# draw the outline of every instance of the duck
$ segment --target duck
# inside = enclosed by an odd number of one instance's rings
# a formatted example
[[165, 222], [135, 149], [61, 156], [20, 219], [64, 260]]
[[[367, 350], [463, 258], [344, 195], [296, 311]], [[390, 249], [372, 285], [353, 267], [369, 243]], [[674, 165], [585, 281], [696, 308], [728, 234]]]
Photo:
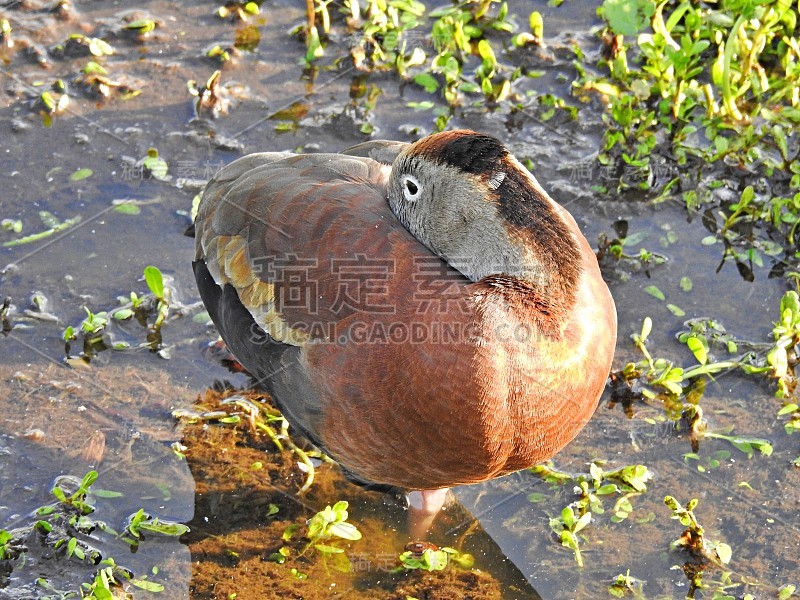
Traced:
[[487, 481], [551, 459], [583, 429], [597, 407], [611, 369], [617, 330], [616, 308], [593, 251], [571, 214], [548, 195], [536, 179], [497, 138], [469, 130], [451, 130], [430, 135], [414, 142], [368, 141], [338, 153], [263, 152], [244, 156], [223, 167], [205, 187], [196, 217], [194, 271], [200, 296], [224, 343], [257, 383], [273, 397], [291, 426], [339, 463], [348, 479], [377, 490], [404, 490], [408, 500], [412, 533], [424, 536], [445, 502], [450, 487]]

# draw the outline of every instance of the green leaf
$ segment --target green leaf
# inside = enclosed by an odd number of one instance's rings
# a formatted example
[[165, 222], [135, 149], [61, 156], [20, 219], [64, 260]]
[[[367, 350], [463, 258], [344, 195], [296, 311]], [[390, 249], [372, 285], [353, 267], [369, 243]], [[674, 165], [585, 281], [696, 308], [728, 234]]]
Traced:
[[45, 533], [51, 532], [53, 528], [51, 524], [47, 521], [39, 520], [35, 523], [34, 527], [39, 530]]
[[621, 481], [638, 492], [645, 492], [647, 489], [647, 482], [651, 480], [653, 475], [645, 465], [638, 464], [636, 465], [628, 465], [614, 471], [607, 472], [605, 478], [616, 479]]
[[141, 213], [141, 208], [137, 203], [131, 202], [120, 202], [114, 206], [114, 210], [119, 213], [127, 215], [137, 215]]
[[667, 307], [670, 312], [675, 315], [679, 317], [685, 316], [685, 311], [676, 305], [671, 303], [667, 303]]
[[727, 544], [719, 542], [715, 547], [715, 551], [718, 557], [723, 564], [728, 564], [732, 556], [732, 551], [731, 547]]
[[165, 589], [163, 585], [159, 583], [153, 582], [143, 579], [131, 579], [130, 583], [144, 590], [151, 592], [160, 592]]
[[332, 524], [328, 530], [331, 534], [341, 538], [353, 541], [361, 539], [362, 535], [355, 526], [350, 523], [341, 522]]
[[38, 213], [41, 220], [44, 225], [49, 228], [54, 229], [58, 227], [61, 224], [58, 218], [52, 213], [48, 211], [43, 210]]
[[84, 66], [83, 71], [86, 74], [90, 74], [107, 75], [108, 71], [101, 65], [94, 61], [90, 61]]
[[606, 20], [614, 34], [633, 36], [649, 24], [650, 18], [655, 14], [655, 3], [650, 0], [605, 0], [599, 11]]
[[651, 285], [644, 288], [645, 292], [657, 299], [663, 301], [665, 300], [665, 295], [656, 285]]
[[93, 170], [88, 168], [83, 168], [74, 172], [70, 177], [70, 181], [76, 182], [87, 178], [93, 175]]
[[430, 101], [423, 101], [421, 102], [408, 102], [406, 105], [411, 108], [415, 111], [423, 111], [432, 109], [436, 105]]
[[91, 38], [89, 41], [89, 51], [95, 56], [113, 55], [114, 51], [113, 47], [106, 42], [101, 39], [97, 38]]
[[138, 19], [126, 24], [124, 27], [124, 29], [137, 32], [142, 34], [148, 33], [152, 31], [156, 28], [156, 22], [151, 19]]
[[593, 462], [589, 465], [589, 471], [591, 476], [594, 481], [599, 482], [603, 481], [604, 472], [600, 466]]
[[748, 185], [742, 192], [739, 204], [739, 208], [747, 205], [754, 199], [755, 195], [754, 188], [752, 185]]
[[156, 267], [151, 265], [144, 268], [144, 274], [145, 282], [150, 290], [157, 299], [162, 300], [164, 296], [164, 288], [162, 272]]
[[587, 526], [591, 522], [592, 518], [592, 512], [587, 512], [578, 519], [573, 530], [573, 533], [577, 533]]
[[92, 491], [92, 495], [99, 498], [117, 498], [125, 495], [121, 492], [109, 490], [93, 488]]
[[692, 290], [693, 284], [692, 279], [687, 276], [683, 276], [680, 281], [680, 287], [684, 292], [688, 292]]
[[777, 346], [774, 347], [768, 352], [766, 357], [768, 364], [772, 366], [776, 377], [785, 377], [788, 371], [788, 358], [786, 348]]
[[149, 522], [146, 521], [139, 524], [139, 528], [145, 530], [169, 536], [181, 536], [190, 531], [189, 527], [184, 524], [176, 523], [160, 522], [156, 520]]
[[625, 247], [632, 247], [640, 244], [649, 236], [648, 232], [639, 231], [631, 234], [621, 240], [622, 245]]
[[[423, 87], [427, 93], [433, 93], [437, 91], [439, 87], [439, 83], [433, 75], [429, 73], [419, 73], [414, 78], [414, 82]], [[431, 105], [432, 108], [432, 102]]]
[[115, 600], [113, 595], [111, 591], [105, 588], [99, 587], [95, 587], [92, 591], [93, 596], [98, 600]]
[[98, 471], [92, 470], [85, 474], [81, 482], [80, 487], [84, 490], [88, 489], [98, 478]]
[[0, 226], [4, 229], [12, 232], [18, 234], [22, 232], [23, 228], [23, 224], [21, 220], [17, 219], [3, 219], [0, 222]]
[[160, 180], [166, 178], [168, 171], [168, 166], [165, 160], [159, 156], [158, 152], [154, 147], [147, 150], [147, 155], [142, 162], [142, 166], [146, 170], [155, 178]]
[[568, 506], [562, 509], [561, 514], [561, 519], [563, 522], [567, 529], [571, 530], [575, 523], [575, 515], [572, 507]]
[[543, 38], [543, 18], [541, 14], [537, 11], [530, 12], [529, 20], [529, 24], [531, 32], [534, 36], [540, 40]]
[[640, 335], [642, 341], [646, 340], [650, 333], [652, 329], [652, 325], [653, 325], [651, 317], [646, 317], [643, 321], [642, 327]]
[[314, 547], [318, 550], [326, 554], [338, 554], [345, 553], [343, 549], [334, 546], [323, 544], [315, 544]]
[[703, 340], [697, 336], [690, 336], [686, 341], [687, 345], [701, 365], [705, 365], [707, 361], [707, 347]]
[[478, 50], [479, 54], [486, 64], [492, 67], [497, 66], [497, 60], [494, 52], [489, 41], [485, 39], [481, 39], [478, 43]]
[[311, 27], [307, 35], [306, 42], [307, 46], [306, 59], [307, 62], [312, 62], [316, 59], [321, 58], [324, 54], [324, 48], [323, 48], [320, 40], [319, 33], [316, 27]]
[[797, 319], [800, 314], [800, 296], [798, 296], [797, 292], [790, 290], [785, 293], [781, 300], [780, 307], [780, 312], [783, 316], [787, 309], [792, 311], [795, 319]]

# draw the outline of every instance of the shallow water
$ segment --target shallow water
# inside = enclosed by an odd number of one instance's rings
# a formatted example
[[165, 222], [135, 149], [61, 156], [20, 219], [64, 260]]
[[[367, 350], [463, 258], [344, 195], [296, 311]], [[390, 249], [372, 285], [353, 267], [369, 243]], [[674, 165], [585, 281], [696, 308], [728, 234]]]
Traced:
[[[169, 446], [182, 438], [170, 411], [187, 407], [217, 379], [245, 384], [204, 351], [216, 333], [191, 317], [201, 312], [190, 266], [194, 242], [183, 236], [196, 183], [245, 152], [304, 148], [332, 152], [367, 139], [358, 128], [367, 117], [380, 138], [409, 139], [408, 125], [430, 132], [434, 117], [408, 109], [406, 103], [430, 98], [422, 91], [383, 74], [365, 80], [382, 91], [369, 116], [352, 96], [365, 79], [346, 65], [309, 76], [299, 64], [303, 44], [285, 34], [305, 13], [289, 1], [270, 6], [260, 18], [262, 44], [223, 69], [223, 84], [238, 83], [228, 115], [215, 120], [195, 118], [186, 80], [206, 81], [216, 66], [201, 55], [213, 42], [232, 41], [234, 25], [213, 16], [215, 2], [139, 4], [161, 24], [148, 41], [112, 39], [118, 53], [104, 61], [112, 75], [142, 89], [141, 96], [97, 102], [75, 94], [69, 110], [46, 128], [30, 107], [35, 82], [74, 77], [87, 59], [51, 59], [45, 69], [24, 57], [21, 45], [48, 47], [79, 30], [95, 36], [118, 23], [123, 3], [102, 1], [77, 5], [74, 17], [61, 21], [43, 10], [45, 3], [10, 4], [1, 14], [14, 24], [18, 47], [0, 54], [4, 95], [0, 101], [0, 218], [22, 219], [25, 235], [44, 229], [37, 213], [46, 209], [62, 220], [81, 216], [79, 225], [38, 242], [0, 249], [0, 297], [12, 297], [11, 331], [0, 339], [0, 528], [12, 529], [30, 521], [29, 512], [51, 501], [50, 490], [58, 475], [82, 476], [91, 467], [101, 472], [97, 487], [123, 493], [119, 499], [98, 499], [96, 517], [119, 529], [137, 508], [171, 521], [198, 522], [210, 516], [196, 513], [193, 473]], [[774, 454], [749, 458], [722, 440], [704, 440], [699, 453], [705, 472], [683, 454], [691, 452], [690, 442], [662, 425], [664, 410], [658, 403], [636, 403], [634, 419], [603, 402], [588, 427], [554, 460], [557, 468], [586, 473], [591, 459], [605, 459], [610, 468], [640, 462], [656, 474], [646, 493], [631, 500], [635, 511], [623, 523], [610, 522], [615, 496], [587, 532], [583, 569], [578, 569], [570, 552], [552, 539], [547, 521], [573, 499], [571, 487], [554, 489], [529, 472], [456, 491], [456, 496], [490, 537], [475, 538], [480, 568], [506, 581], [506, 598], [536, 597], [514, 580], [520, 572], [542, 598], [602, 598], [611, 579], [626, 570], [645, 583], [646, 597], [681, 597], [688, 588], [681, 556], [668, 550], [683, 528], [670, 518], [662, 497], [699, 498], [698, 517], [710, 536], [733, 547], [732, 571], [764, 586], [750, 589], [760, 598], [798, 574], [798, 470], [790, 467], [798, 446], [775, 417], [779, 405], [768, 385], [725, 373], [707, 388], [702, 404], [711, 429], [770, 439]], [[756, 271], [753, 283], [743, 280], [732, 262], [719, 266], [721, 248], [700, 243], [708, 233], [699, 215], [691, 215], [678, 203], [603, 199], [589, 190], [602, 174], [584, 167], [596, 152], [601, 129], [599, 105], [583, 107], [578, 121], [559, 119], [545, 123], [529, 112], [510, 115], [474, 107], [459, 112], [450, 123], [496, 134], [518, 157], [532, 159], [537, 178], [574, 216], [592, 244], [618, 220], [627, 220], [630, 232], [648, 233], [641, 245], [668, 256], [668, 262], [644, 272], [622, 266], [606, 272], [617, 305], [620, 331], [615, 369], [638, 357], [629, 338], [649, 315], [655, 323], [649, 347], [682, 365], [694, 362], [674, 337], [688, 318], [714, 316], [739, 338], [767, 342], [785, 282], [767, 277], [770, 265]], [[135, 349], [97, 353], [88, 368], [66, 368], [63, 329], [84, 319], [83, 305], [95, 312], [118, 306], [117, 297], [146, 291], [141, 269], [152, 263], [170, 277], [176, 300], [187, 308], [163, 328], [163, 357], [143, 346], [147, 332], [135, 322], [112, 325], [113, 341], [128, 341]], [[189, 579], [203, 577], [203, 560], [174, 538], [151, 538], [132, 555], [124, 543], [95, 535], [94, 543], [135, 571], [167, 586], [161, 597], [202, 597]], [[567, 95], [574, 72], [564, 48], [575, 38], [588, 54], [599, 50], [589, 31], [596, 23], [591, 2], [542, 9], [552, 56], [540, 65], [546, 75], [523, 83], [527, 88]], [[0, 597], [30, 597], [36, 576], [57, 577], [63, 590], [87, 580], [93, 569], [78, 571], [50, 559], [16, 570]], [[154, 181], [134, 165], [154, 146], [168, 163], [170, 180]], [[33, 292], [42, 292], [57, 323], [25, 315]], [[293, 106], [296, 130], [279, 134], [270, 113]], [[384, 518], [379, 500], [351, 508], [351, 520]], [[678, 317], [644, 290], [656, 284], [687, 315]], [[139, 215], [117, 213], [111, 202], [125, 198], [143, 201]], [[85, 451], [98, 430], [106, 440], [103, 452]], [[358, 491], [343, 486], [325, 501], [360, 496]], [[91, 177], [72, 182], [70, 176], [83, 167], [93, 169]], [[692, 277], [694, 288], [685, 293], [678, 284], [683, 276]], [[458, 536], [465, 526], [456, 515], [448, 526]], [[363, 590], [344, 593], [344, 597], [373, 597]], [[366, 535], [362, 552], [376, 551]], [[526, 16], [526, 2], [511, 7]], [[0, 243], [16, 237], [0, 230]], [[518, 570], [502, 565], [503, 553]]]

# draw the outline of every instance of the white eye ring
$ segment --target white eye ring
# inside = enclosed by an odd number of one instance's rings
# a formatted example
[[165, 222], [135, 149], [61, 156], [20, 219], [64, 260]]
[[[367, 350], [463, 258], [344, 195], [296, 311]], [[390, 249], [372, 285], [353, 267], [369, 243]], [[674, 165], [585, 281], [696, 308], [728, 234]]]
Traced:
[[420, 197], [421, 191], [421, 185], [415, 176], [408, 174], [402, 175], [402, 184], [403, 194], [406, 200], [410, 202], [415, 202]]

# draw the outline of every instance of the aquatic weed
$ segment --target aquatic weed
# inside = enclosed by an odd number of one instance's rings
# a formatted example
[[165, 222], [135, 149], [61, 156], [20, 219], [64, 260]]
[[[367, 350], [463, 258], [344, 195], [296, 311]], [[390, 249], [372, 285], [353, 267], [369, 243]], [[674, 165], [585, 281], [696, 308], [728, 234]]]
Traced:
[[[572, 550], [578, 566], [583, 567], [580, 538], [587, 539], [585, 534], [577, 535], [582, 531], [594, 520], [605, 511], [603, 499], [616, 494], [621, 495], [615, 502], [611, 519], [614, 524], [626, 520], [633, 510], [631, 500], [647, 491], [647, 484], [652, 478], [652, 473], [645, 465], [629, 465], [607, 471], [602, 468], [602, 461], [595, 461], [589, 464], [589, 473], [576, 475], [557, 470], [551, 464], [534, 466], [528, 470], [556, 487], [574, 482], [573, 494], [578, 498], [562, 509], [558, 516], [550, 518], [549, 523], [551, 530], [563, 546]], [[529, 496], [529, 501], [537, 500]]]

